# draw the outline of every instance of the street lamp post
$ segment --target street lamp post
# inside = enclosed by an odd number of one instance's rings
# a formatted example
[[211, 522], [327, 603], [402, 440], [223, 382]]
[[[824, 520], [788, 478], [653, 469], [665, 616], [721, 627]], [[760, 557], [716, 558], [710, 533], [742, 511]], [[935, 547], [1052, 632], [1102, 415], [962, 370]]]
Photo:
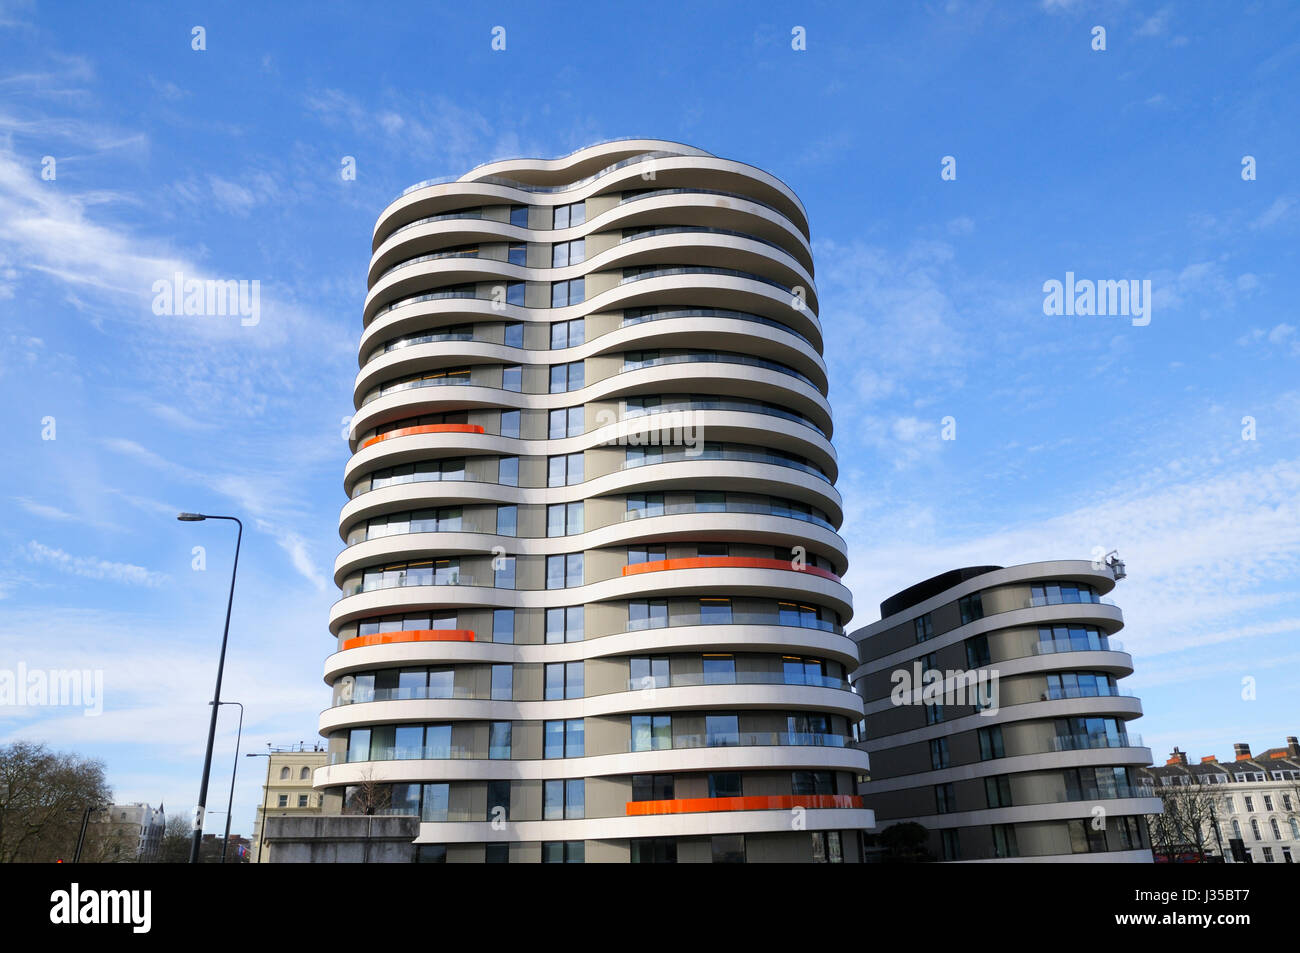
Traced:
[[260, 863], [265, 836], [266, 810], [266, 800], [271, 778], [271, 752], [263, 753], [252, 752], [247, 754], [248, 757], [267, 757], [267, 780], [264, 789], [261, 810], [262, 817], [261, 826], [258, 831], [258, 849], [254, 863]]
[[76, 863], [80, 861], [83, 848], [86, 836], [88, 824], [92, 810], [99, 806], [92, 803], [87, 805], [84, 812], [79, 834], [72, 862]]
[[216, 678], [200, 793], [194, 817], [194, 824], [189, 863], [198, 863], [215, 735], [231, 613], [240, 546], [242, 539], [242, 522], [235, 517], [211, 515], [183, 512], [176, 517], [181, 521], [201, 521], [209, 519], [221, 519], [236, 522], [238, 529], [228, 604]]
[[230, 701], [218, 703], [224, 705], [237, 705], [240, 710], [239, 723], [236, 748], [232, 770], [232, 778], [227, 810], [226, 814], [227, 818], [220, 862], [224, 865], [226, 861], [227, 848], [230, 834], [231, 818], [240, 746], [242, 737], [242, 722], [244, 714], [244, 706], [238, 702]]

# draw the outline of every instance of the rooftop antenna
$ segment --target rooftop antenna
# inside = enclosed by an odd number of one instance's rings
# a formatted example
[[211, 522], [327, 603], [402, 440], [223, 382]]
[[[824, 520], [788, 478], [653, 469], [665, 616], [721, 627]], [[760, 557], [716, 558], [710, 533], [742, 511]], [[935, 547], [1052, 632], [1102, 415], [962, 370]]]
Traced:
[[1115, 580], [1117, 581], [1125, 578], [1127, 574], [1124, 561], [1119, 558], [1118, 550], [1113, 550], [1105, 555], [1105, 563], [1110, 569]]

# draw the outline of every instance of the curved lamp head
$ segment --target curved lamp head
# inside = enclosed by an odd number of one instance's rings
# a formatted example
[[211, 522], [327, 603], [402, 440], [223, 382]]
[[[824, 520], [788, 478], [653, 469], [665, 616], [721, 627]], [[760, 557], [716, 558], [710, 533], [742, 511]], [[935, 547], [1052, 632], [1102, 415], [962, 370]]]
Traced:
[[178, 514], [177, 519], [181, 521], [204, 521], [207, 517], [201, 514], [183, 512]]

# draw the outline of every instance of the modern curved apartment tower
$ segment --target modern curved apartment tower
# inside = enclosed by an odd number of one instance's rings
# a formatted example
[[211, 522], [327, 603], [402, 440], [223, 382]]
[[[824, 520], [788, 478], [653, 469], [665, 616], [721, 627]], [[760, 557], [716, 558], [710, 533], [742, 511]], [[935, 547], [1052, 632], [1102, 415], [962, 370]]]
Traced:
[[345, 812], [419, 815], [419, 859], [435, 861], [688, 862], [858, 860], [859, 833], [874, 823], [854, 789], [868, 759], [850, 740], [863, 706], [846, 681], [858, 654], [842, 628], [851, 616], [831, 422], [806, 212], [790, 188], [758, 169], [668, 141], [630, 140], [596, 145], [560, 159], [495, 161], [452, 181], [414, 185], [381, 213], [374, 232], [340, 530], [346, 545], [334, 568], [342, 594], [329, 619], [339, 645], [324, 666], [334, 699], [319, 721], [332, 755], [314, 785]]
[[1122, 613], [1105, 595], [1122, 575], [1122, 563], [1095, 568], [1089, 561], [1047, 561], [1006, 568], [987, 566], [954, 570], [913, 586], [881, 604], [881, 621], [852, 633], [860, 645], [862, 664], [851, 676], [866, 705], [864, 748], [871, 753], [871, 780], [861, 789], [882, 830], [902, 822], [916, 822], [929, 829], [928, 851], [937, 859], [953, 861], [1152, 861], [1144, 815], [1160, 813], [1160, 801], [1140, 790], [1138, 771], [1151, 763], [1151, 753], [1129, 727], [1142, 712], [1138, 699], [1121, 691], [1117, 680], [1132, 673], [1132, 658], [1113, 637], [1123, 626]]

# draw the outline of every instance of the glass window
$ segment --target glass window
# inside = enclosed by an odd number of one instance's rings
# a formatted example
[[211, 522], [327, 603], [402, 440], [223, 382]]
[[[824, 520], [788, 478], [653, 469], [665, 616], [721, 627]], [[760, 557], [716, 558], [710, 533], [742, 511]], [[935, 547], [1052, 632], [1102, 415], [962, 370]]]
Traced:
[[917, 643], [927, 640], [934, 635], [932, 618], [930, 612], [914, 619], [915, 639]]
[[503, 377], [502, 388], [507, 391], [520, 392], [522, 389], [522, 367], [519, 365], [503, 366]]
[[694, 495], [697, 512], [722, 512], [726, 510], [725, 494], [721, 492], [698, 492]]
[[981, 760], [987, 760], [1004, 757], [1001, 725], [987, 728], [980, 728], [977, 733], [980, 747]]
[[981, 594], [977, 592], [960, 599], [959, 604], [961, 623], [964, 625], [982, 618], [983, 612]]
[[709, 798], [738, 797], [742, 796], [741, 774], [737, 772], [730, 772], [708, 774]]
[[498, 482], [503, 485], [518, 486], [519, 461], [518, 457], [501, 457], [498, 461]]
[[659, 775], [632, 775], [632, 801], [670, 800], [674, 799], [674, 776], [669, 774]]
[[631, 719], [631, 751], [667, 750], [673, 748], [671, 715], [633, 715]]
[[517, 535], [517, 505], [498, 505], [497, 510], [497, 519], [496, 532], [500, 535], [513, 536]]
[[510, 243], [508, 247], [508, 262], [515, 265], [525, 266], [527, 263], [527, 245], [524, 243]]
[[524, 306], [525, 302], [525, 298], [526, 282], [508, 282], [506, 286], [506, 303], [511, 305]]
[[649, 493], [647, 494], [629, 494], [626, 499], [626, 510], [629, 518], [660, 516], [664, 514], [664, 498], [662, 493]]
[[487, 801], [486, 820], [490, 822], [497, 821], [508, 821], [510, 814], [511, 784], [509, 780], [488, 780], [487, 785]]
[[[544, 726], [544, 759], [564, 758], [564, 747], [565, 732], [564, 721], [545, 721]], [[549, 680], [546, 687], [548, 693], [552, 690]], [[547, 675], [549, 679], [549, 665]], [[551, 698], [550, 693], [546, 697]]]
[[504, 346], [520, 348], [524, 347], [524, 326], [522, 322], [514, 322], [505, 324], [504, 331]]
[[422, 785], [422, 806], [420, 814], [422, 822], [445, 822], [448, 818], [449, 796], [449, 785], [444, 783]]
[[937, 770], [943, 769], [949, 767], [950, 762], [949, 758], [948, 739], [944, 737], [945, 738], [931, 739], [929, 743], [932, 769]]
[[494, 664], [491, 669], [491, 695], [493, 700], [513, 700], [513, 666], [508, 664]]
[[547, 608], [545, 619], [546, 626], [545, 641], [549, 644], [582, 641], [584, 636], [584, 606], [579, 606]]
[[[428, 681], [427, 689], [423, 689], [427, 694], [427, 698], [450, 698], [454, 696], [454, 670], [450, 667], [437, 667], [429, 669], [427, 677]], [[400, 697], [407, 697], [420, 698], [420, 686], [423, 682], [423, 672], [419, 675], [412, 680], [415, 686], [414, 693], [408, 696], [404, 694]]]
[[736, 680], [735, 657], [728, 654], [704, 654], [702, 661], [703, 683], [707, 685], [722, 684], [734, 684]]
[[520, 410], [502, 411], [500, 417], [500, 435], [504, 437], [518, 438], [520, 435]]
[[565, 794], [564, 815], [566, 819], [579, 819], [585, 817], [585, 779], [570, 779], [565, 781]]
[[1000, 858], [1010, 858], [1018, 856], [1018, 849], [1013, 825], [994, 825], [992, 829], [994, 846], [994, 856]]
[[792, 772], [792, 793], [796, 795], [831, 795], [835, 793], [834, 777], [831, 771], [805, 771]]
[[565, 818], [565, 780], [545, 780], [543, 786], [543, 820], [560, 820]]
[[564, 555], [552, 555], [546, 557], [546, 586], [547, 590], [564, 588], [565, 575], [564, 570]]
[[700, 598], [700, 615], [702, 624], [727, 624], [732, 621], [731, 600], [727, 598]]
[[493, 614], [492, 641], [497, 642], [514, 643], [514, 609], [496, 609]]
[[630, 863], [677, 863], [677, 847], [675, 839], [668, 837], [662, 838], [647, 838], [631, 839], [630, 844]]
[[512, 556], [500, 556], [494, 558], [494, 587], [505, 589], [514, 589], [516, 582], [516, 559]]
[[713, 835], [711, 841], [712, 863], [745, 863], [745, 844], [744, 835]]
[[585, 724], [584, 719], [568, 719], [565, 723], [565, 757], [584, 757], [585, 741]]
[[369, 760], [371, 741], [371, 729], [352, 729], [349, 733], [349, 739], [347, 757], [348, 762], [356, 762]]
[[504, 721], [490, 723], [489, 740], [489, 759], [511, 759], [512, 722]]
[[584, 863], [585, 841], [567, 841], [565, 842], [542, 842], [542, 863]]
[[629, 661], [629, 689], [634, 690], [643, 690], [669, 686], [669, 661], [667, 657], [631, 657]]
[[510, 210], [510, 224], [519, 227], [524, 228], [528, 228], [529, 212], [529, 206], [513, 206]]
[[1009, 776], [1002, 775], [985, 778], [985, 789], [988, 808], [1005, 807], [1012, 806]]
[[584, 461], [583, 452], [552, 456], [548, 458], [548, 487], [554, 487], [583, 483]]
[[634, 631], [667, 626], [668, 620], [667, 601], [662, 599], [654, 600], [633, 600], [628, 602], [628, 631]]
[[416, 854], [416, 863], [446, 863], [447, 851], [446, 845], [418, 844]]
[[940, 814], [949, 813], [955, 809], [955, 798], [954, 787], [952, 783], [947, 783], [934, 786], [934, 790], [936, 806], [936, 812]]
[[738, 716], [732, 715], [706, 715], [705, 719], [706, 731], [706, 745], [711, 746], [732, 746], [739, 745], [740, 741], [738, 722]]

